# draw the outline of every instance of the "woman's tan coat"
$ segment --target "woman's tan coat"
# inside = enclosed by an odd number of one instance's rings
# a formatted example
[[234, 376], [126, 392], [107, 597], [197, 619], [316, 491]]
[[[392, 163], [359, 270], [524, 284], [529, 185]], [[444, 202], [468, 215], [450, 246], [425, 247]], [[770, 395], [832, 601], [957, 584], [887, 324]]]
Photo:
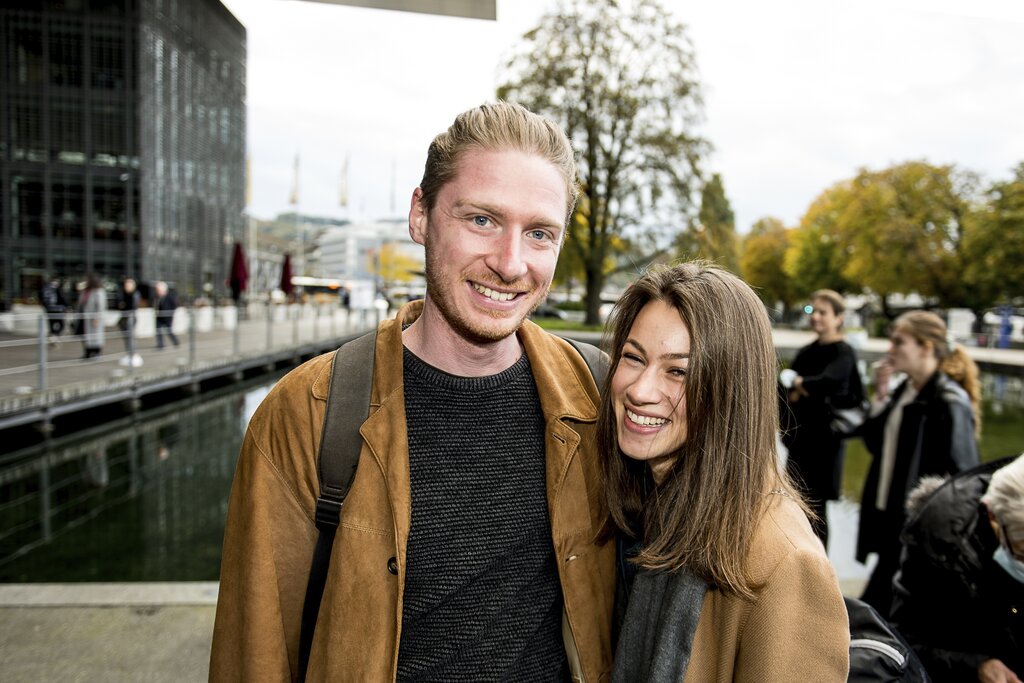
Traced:
[[692, 655], [685, 677], [686, 683], [746, 681], [753, 683], [841, 683], [848, 679], [850, 633], [847, 613], [835, 573], [818, 538], [814, 534], [803, 512], [794, 501], [781, 494], [772, 494], [768, 509], [756, 531], [747, 560], [747, 569], [757, 588], [755, 599], [751, 601], [711, 589], [705, 597], [693, 643]]
[[[239, 458], [229, 504], [210, 672], [210, 681], [283, 681], [295, 678], [302, 603], [317, 533], [313, 519], [318, 484], [315, 466], [328, 387], [331, 357], [325, 354], [304, 364], [279, 381], [251, 419]], [[404, 396], [401, 327], [419, 315], [421, 304], [410, 304], [401, 310], [397, 320], [384, 323], [378, 334], [370, 415], [360, 429], [364, 442], [353, 486], [344, 505], [311, 652], [308, 681], [394, 681], [401, 630], [402, 600], [411, 504]], [[611, 666], [610, 626], [614, 588], [614, 543], [596, 545], [593, 541], [602, 524], [602, 483], [595, 445], [598, 393], [584, 360], [566, 343], [526, 321], [518, 333], [531, 364], [546, 422], [547, 491], [553, 541], [563, 594], [567, 655], [587, 682], [607, 679]]]

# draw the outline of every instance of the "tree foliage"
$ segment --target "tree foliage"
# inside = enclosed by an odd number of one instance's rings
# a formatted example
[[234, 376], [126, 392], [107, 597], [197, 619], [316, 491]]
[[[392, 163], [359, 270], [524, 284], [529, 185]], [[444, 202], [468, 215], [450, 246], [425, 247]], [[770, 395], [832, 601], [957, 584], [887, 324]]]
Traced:
[[679, 234], [677, 241], [677, 249], [679, 256], [690, 259], [699, 258], [710, 260], [735, 273], [739, 272], [738, 238], [736, 233], [734, 213], [726, 196], [720, 174], [715, 174], [704, 185], [701, 192], [701, 203], [697, 221], [692, 223], [689, 229]]
[[519, 103], [558, 122], [573, 141], [579, 157], [581, 187], [587, 209], [582, 221], [572, 221], [565, 249], [575, 250], [585, 272], [587, 323], [598, 323], [598, 309], [615, 237], [636, 229], [685, 225], [690, 215], [701, 161], [709, 146], [693, 132], [703, 113], [694, 55], [685, 26], [674, 19], [656, 0], [570, 0], [544, 16], [537, 27], [527, 33], [510, 61], [497, 94], [501, 98]]
[[[862, 170], [853, 178], [833, 185], [816, 198], [791, 236], [784, 267], [798, 296], [805, 296], [816, 288], [827, 287], [841, 291], [866, 291], [878, 296], [887, 315], [889, 295], [917, 293], [939, 307], [967, 307], [978, 313], [1000, 302], [1014, 302], [1024, 296], [1024, 161], [1017, 166], [1011, 179], [994, 183], [983, 194], [979, 177], [952, 165], [937, 166], [921, 161], [912, 161], [876, 171]], [[755, 246], [751, 243], [744, 248], [746, 256]]]
[[790, 233], [781, 221], [772, 217], [765, 217], [754, 223], [750, 232], [743, 241], [739, 261], [741, 275], [755, 290], [766, 305], [772, 308], [781, 301], [783, 311], [788, 310], [797, 298], [790, 278], [784, 268], [785, 255], [789, 247]]
[[852, 201], [852, 185], [848, 181], [833, 185], [816, 198], [802, 218], [798, 227], [791, 235], [783, 266], [785, 273], [789, 276], [794, 298], [805, 297], [817, 289], [828, 288], [841, 292], [853, 289], [843, 273], [846, 261], [843, 245], [840, 244], [838, 224], [845, 209]]
[[892, 293], [914, 291], [945, 306], [974, 306], [971, 288], [963, 277], [966, 265], [965, 234], [970, 229], [972, 200], [976, 192], [977, 179], [950, 166], [937, 166], [915, 161], [874, 172], [862, 170], [851, 183], [852, 197], [838, 221], [840, 240], [846, 251], [846, 261], [843, 272], [847, 279], [884, 296]]
[[990, 303], [1011, 302], [1024, 298], [1024, 161], [1014, 169], [1014, 179], [995, 183], [987, 192], [985, 205], [977, 214], [965, 238], [965, 250], [968, 260], [965, 277], [969, 285], [982, 295], [990, 299]]
[[373, 273], [383, 280], [385, 284], [404, 283], [411, 282], [416, 275], [423, 267], [422, 263], [403, 251], [400, 246], [392, 243], [385, 243], [380, 249], [374, 262]]

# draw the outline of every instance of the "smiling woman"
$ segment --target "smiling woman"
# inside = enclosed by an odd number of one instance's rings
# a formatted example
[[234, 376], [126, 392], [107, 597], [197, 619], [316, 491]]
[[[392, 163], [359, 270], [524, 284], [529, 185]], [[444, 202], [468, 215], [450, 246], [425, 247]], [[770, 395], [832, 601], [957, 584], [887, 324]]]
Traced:
[[613, 311], [610, 323], [612, 366], [603, 396], [599, 419], [599, 450], [608, 477], [607, 498], [621, 556], [620, 593], [625, 603], [613, 680], [789, 680], [846, 681], [848, 665], [849, 625], [839, 586], [822, 546], [811, 529], [805, 504], [778, 463], [775, 440], [778, 423], [775, 376], [777, 362], [766, 310], [749, 286], [726, 271], [699, 262], [651, 269], [627, 290]]

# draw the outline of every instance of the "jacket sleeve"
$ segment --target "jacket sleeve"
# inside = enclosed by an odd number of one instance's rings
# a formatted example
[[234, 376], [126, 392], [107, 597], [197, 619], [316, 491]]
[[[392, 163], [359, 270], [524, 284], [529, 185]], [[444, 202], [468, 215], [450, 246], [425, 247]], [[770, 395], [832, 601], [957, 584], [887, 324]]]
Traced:
[[835, 573], [824, 554], [796, 549], [781, 562], [760, 592], [741, 636], [735, 672], [735, 681], [761, 682], [766, 681], [814, 681], [824, 683], [847, 681], [849, 669], [849, 620]]
[[960, 402], [950, 404], [950, 433], [949, 437], [950, 451], [950, 459], [954, 468], [953, 472], [964, 471], [978, 465], [980, 461], [974, 425], [974, 417], [971, 407]]
[[849, 350], [843, 350], [818, 374], [803, 377], [802, 386], [810, 396], [821, 399], [844, 394], [848, 391], [850, 377], [855, 369], [855, 358]]
[[266, 455], [254, 436], [250, 422], [240, 455], [230, 495], [222, 559], [220, 585], [212, 646], [209, 678], [211, 682], [288, 681], [294, 678], [302, 605], [316, 533], [314, 524], [302, 509], [294, 493], [294, 488]]

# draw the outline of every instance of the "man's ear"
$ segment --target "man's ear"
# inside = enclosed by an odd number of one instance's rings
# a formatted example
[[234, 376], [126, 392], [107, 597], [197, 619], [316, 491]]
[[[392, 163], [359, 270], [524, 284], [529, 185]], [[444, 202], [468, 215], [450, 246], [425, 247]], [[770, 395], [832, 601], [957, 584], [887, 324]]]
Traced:
[[413, 192], [410, 205], [409, 218], [409, 229], [412, 240], [418, 244], [425, 245], [428, 222], [428, 212], [423, 197], [423, 190], [418, 186]]

